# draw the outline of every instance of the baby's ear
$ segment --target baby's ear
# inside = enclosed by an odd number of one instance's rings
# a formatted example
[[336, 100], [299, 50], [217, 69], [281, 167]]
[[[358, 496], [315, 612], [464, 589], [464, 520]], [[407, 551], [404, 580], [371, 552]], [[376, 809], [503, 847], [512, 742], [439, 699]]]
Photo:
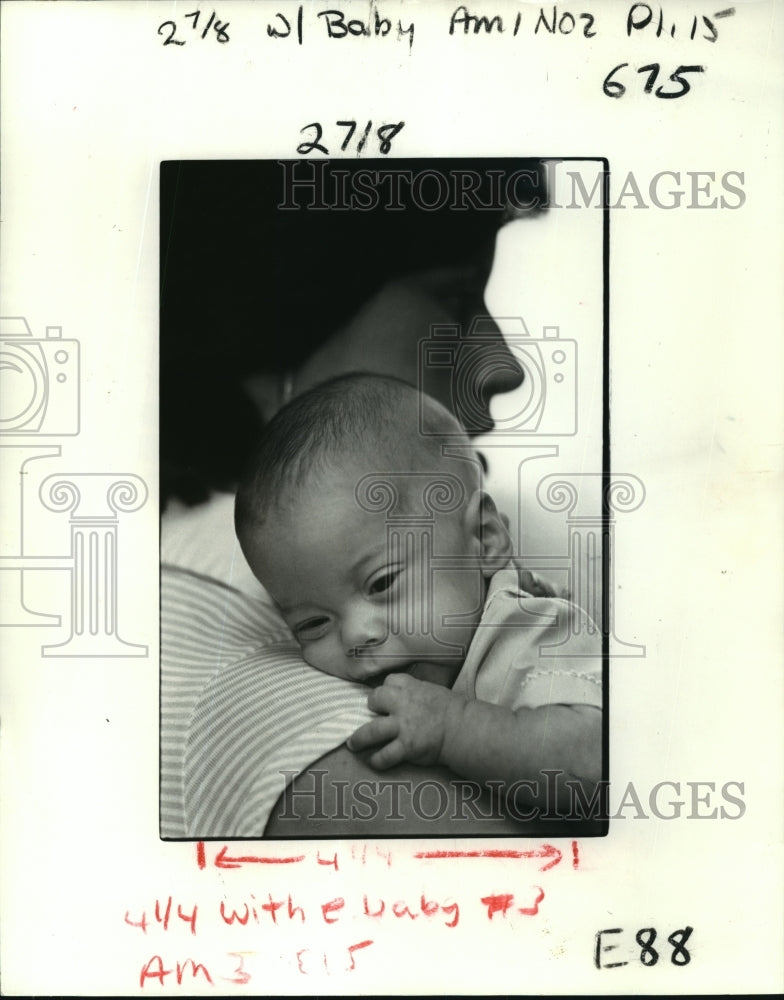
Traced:
[[513, 554], [513, 548], [508, 528], [508, 519], [499, 512], [493, 499], [489, 494], [481, 490], [476, 490], [470, 498], [466, 513], [474, 535], [479, 542], [480, 564], [483, 574], [488, 577], [504, 567]]

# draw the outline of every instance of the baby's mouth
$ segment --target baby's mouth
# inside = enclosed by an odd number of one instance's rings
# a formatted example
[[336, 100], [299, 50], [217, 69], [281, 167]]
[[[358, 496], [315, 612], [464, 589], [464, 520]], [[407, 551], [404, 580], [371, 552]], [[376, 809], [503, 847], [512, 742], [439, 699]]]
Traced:
[[454, 664], [417, 660], [381, 671], [369, 678], [364, 682], [367, 686], [376, 687], [382, 685], [386, 677], [395, 673], [407, 673], [416, 679], [426, 681], [450, 688], [455, 680], [457, 670]]
[[410, 675], [416, 679], [451, 688], [459, 671], [459, 665], [452, 662], [417, 661], [408, 668]]
[[369, 686], [374, 687], [382, 685], [386, 677], [392, 674], [398, 673], [408, 672], [417, 665], [413, 662], [385, 669], [382, 669], [377, 673], [369, 677], [364, 683]]

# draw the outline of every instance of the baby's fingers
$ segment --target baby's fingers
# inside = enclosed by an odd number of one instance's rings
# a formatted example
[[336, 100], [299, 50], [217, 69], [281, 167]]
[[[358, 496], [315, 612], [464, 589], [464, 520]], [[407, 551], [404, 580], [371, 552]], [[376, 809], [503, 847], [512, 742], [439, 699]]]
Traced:
[[378, 770], [385, 770], [403, 762], [406, 758], [404, 744], [400, 739], [394, 739], [379, 750], [370, 755], [368, 761], [372, 767]]
[[348, 748], [355, 752], [393, 740], [398, 735], [398, 724], [395, 718], [388, 716], [379, 716], [362, 726], [354, 732], [347, 742]]
[[373, 689], [368, 696], [368, 706], [373, 712], [388, 714], [394, 712], [398, 707], [405, 691], [411, 691], [411, 686], [419, 683], [412, 678], [405, 674], [394, 673], [387, 676], [382, 685]]

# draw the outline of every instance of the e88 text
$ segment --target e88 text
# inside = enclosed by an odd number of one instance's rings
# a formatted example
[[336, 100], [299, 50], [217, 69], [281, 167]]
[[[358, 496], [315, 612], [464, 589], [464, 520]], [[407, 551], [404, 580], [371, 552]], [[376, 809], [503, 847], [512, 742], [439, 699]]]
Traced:
[[[636, 946], [629, 951], [630, 942], [625, 938], [616, 937], [627, 933], [621, 928], [612, 928], [604, 929], [596, 933], [594, 947], [594, 964], [597, 969], [610, 969], [628, 965], [632, 959], [647, 967], [653, 967], [661, 960], [680, 967], [688, 965], [692, 957], [686, 946], [694, 930], [690, 925], [680, 929], [675, 930], [666, 937], [666, 945], [658, 939], [658, 931], [652, 927], [643, 928], [636, 931], [633, 938]], [[625, 958], [621, 959], [620, 954], [626, 954]]]

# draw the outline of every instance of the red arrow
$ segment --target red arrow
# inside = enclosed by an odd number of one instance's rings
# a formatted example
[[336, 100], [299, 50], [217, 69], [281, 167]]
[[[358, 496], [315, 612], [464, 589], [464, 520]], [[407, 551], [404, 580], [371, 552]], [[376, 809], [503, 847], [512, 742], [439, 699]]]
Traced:
[[547, 844], [538, 849], [525, 851], [492, 849], [468, 851], [431, 851], [414, 853], [416, 858], [431, 859], [456, 858], [497, 858], [509, 859], [536, 858], [551, 859], [539, 869], [544, 872], [557, 865], [562, 860], [562, 852], [553, 845]]
[[214, 863], [216, 868], [224, 869], [237, 868], [244, 864], [287, 864], [300, 862], [304, 860], [305, 855], [284, 857], [273, 857], [251, 856], [230, 857], [228, 854], [228, 846], [223, 846], [215, 858]]

